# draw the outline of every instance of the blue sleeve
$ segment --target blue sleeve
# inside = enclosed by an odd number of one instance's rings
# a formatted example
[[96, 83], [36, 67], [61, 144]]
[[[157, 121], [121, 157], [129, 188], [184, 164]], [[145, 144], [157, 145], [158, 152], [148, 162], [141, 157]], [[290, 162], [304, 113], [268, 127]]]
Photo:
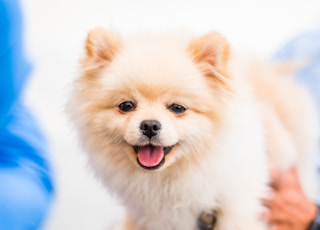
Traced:
[[[7, 117], [8, 122], [4, 129], [0, 129], [0, 168], [21, 168], [27, 173], [32, 175], [37, 183], [44, 189], [49, 192], [53, 192], [53, 188], [50, 165], [48, 159], [48, 145], [45, 137], [41, 131], [37, 122], [33, 115], [22, 103], [16, 102], [12, 107]], [[0, 189], [3, 187], [0, 183]]]
[[1, 0], [0, 3], [0, 127], [5, 125], [8, 113], [15, 101], [19, 98], [30, 71], [30, 64], [26, 60], [23, 48], [22, 38], [23, 40], [21, 11], [18, 0]]
[[[53, 191], [51, 172], [48, 159], [48, 146], [44, 136], [34, 116], [24, 104], [21, 95], [22, 91], [30, 72], [30, 66], [25, 57], [23, 47], [23, 42], [22, 19], [19, 0], [0, 0], [0, 95], [0, 170], [6, 168], [17, 168], [25, 170], [26, 173], [32, 176], [39, 185], [45, 190], [52, 193]], [[0, 182], [0, 190], [8, 186], [4, 185]]]

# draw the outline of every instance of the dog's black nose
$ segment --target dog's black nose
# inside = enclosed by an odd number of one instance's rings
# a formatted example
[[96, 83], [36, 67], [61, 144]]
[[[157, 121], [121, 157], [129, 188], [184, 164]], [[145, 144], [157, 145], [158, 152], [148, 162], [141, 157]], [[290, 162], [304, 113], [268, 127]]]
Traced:
[[146, 121], [142, 121], [140, 125], [140, 130], [142, 131], [143, 135], [148, 136], [146, 137], [151, 138], [156, 135], [157, 135], [159, 131], [161, 128], [161, 123], [156, 120], [144, 120]]

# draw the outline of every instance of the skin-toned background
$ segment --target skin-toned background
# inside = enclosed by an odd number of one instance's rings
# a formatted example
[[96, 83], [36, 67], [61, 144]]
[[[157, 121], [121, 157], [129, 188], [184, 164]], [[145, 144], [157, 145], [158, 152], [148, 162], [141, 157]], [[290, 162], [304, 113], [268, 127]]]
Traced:
[[86, 34], [91, 29], [97, 27], [109, 28], [124, 33], [140, 30], [145, 31], [152, 31], [176, 29], [187, 29], [197, 34], [205, 33], [209, 31], [217, 31], [225, 35], [234, 49], [242, 54], [269, 59], [277, 49], [291, 37], [297, 34], [320, 26], [320, 0], [280, 0], [258, 1], [248, 0], [240, 1], [234, 0], [212, 1], [194, 0], [189, 1], [175, 0], [155, 0], [151, 1], [141, 0], [80, 0], [22, 0], [25, 20], [26, 45], [30, 60], [34, 66], [33, 72], [26, 93], [26, 100], [38, 117], [47, 135], [50, 142], [52, 161], [54, 167], [57, 193], [56, 198], [52, 211], [45, 229], [50, 230], [76, 229], [81, 230], [98, 230], [107, 229], [122, 213], [121, 207], [93, 176], [87, 165], [64, 110], [71, 82], [78, 75], [78, 67]]

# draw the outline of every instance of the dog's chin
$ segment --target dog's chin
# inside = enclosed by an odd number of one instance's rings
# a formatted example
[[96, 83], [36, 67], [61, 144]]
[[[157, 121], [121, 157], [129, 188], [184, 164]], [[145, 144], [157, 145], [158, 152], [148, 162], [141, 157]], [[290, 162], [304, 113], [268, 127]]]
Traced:
[[142, 168], [146, 170], [150, 170], [150, 171], [159, 169], [163, 167], [165, 163], [167, 153], [168, 155], [174, 147], [174, 145], [172, 146], [157, 146], [150, 144], [142, 146], [133, 146], [133, 149], [136, 155], [136, 159], [139, 166]]

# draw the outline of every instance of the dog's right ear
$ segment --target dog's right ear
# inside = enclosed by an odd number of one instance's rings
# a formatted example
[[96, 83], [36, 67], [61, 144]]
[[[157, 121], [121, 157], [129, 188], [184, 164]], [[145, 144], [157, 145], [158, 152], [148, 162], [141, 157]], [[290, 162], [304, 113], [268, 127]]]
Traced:
[[218, 33], [212, 32], [207, 34], [200, 37], [196, 38], [189, 43], [188, 49], [192, 57], [194, 62], [205, 76], [209, 78], [206, 79], [212, 79], [214, 83], [219, 83], [220, 86], [228, 92], [234, 92], [231, 86], [229, 83], [230, 77], [227, 66], [229, 60], [230, 48], [228, 43], [224, 37]]
[[93, 30], [89, 32], [86, 40], [85, 47], [86, 55], [84, 64], [97, 64], [101, 66], [104, 66], [111, 62], [115, 57], [117, 53], [120, 49], [122, 46], [122, 41], [119, 36], [111, 32], [99, 28]]
[[188, 48], [193, 58], [194, 62], [202, 66], [202, 70], [204, 71], [205, 75], [210, 76], [217, 77], [213, 71], [220, 73], [226, 77], [227, 75], [227, 65], [229, 57], [230, 50], [229, 45], [225, 38], [217, 32], [212, 32], [195, 39], [191, 41]]

